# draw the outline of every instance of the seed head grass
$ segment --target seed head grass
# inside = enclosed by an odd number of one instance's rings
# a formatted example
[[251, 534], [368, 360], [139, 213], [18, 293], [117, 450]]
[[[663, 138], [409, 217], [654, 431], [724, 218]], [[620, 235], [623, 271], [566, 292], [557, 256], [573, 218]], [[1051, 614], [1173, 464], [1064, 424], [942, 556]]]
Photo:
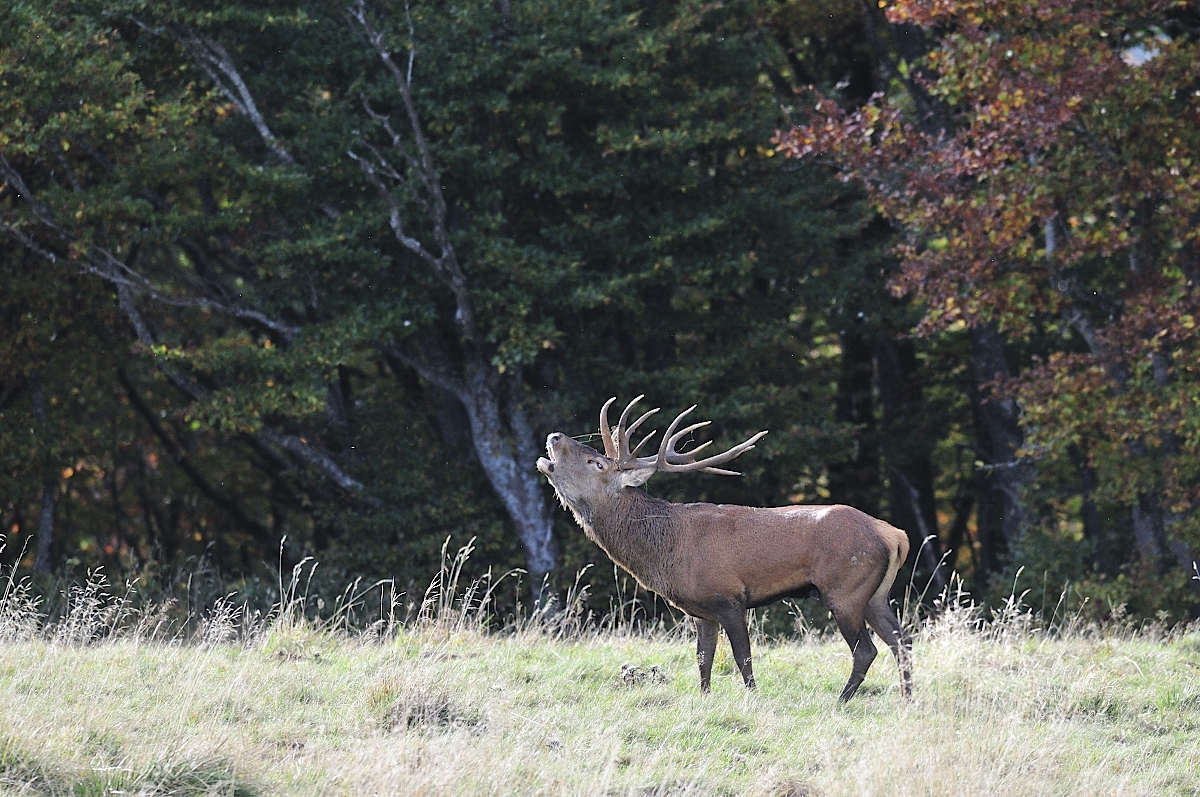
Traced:
[[141, 618], [119, 625], [100, 587], [81, 593], [74, 625], [36, 621], [37, 607], [11, 599], [0, 627], [7, 636], [0, 650], [0, 793], [31, 795], [151, 794], [158, 795], [775, 795], [1200, 795], [1200, 633], [1198, 629], [1040, 623], [1015, 602], [987, 622], [970, 603], [946, 600], [937, 616], [915, 624], [915, 697], [902, 704], [894, 662], [884, 647], [859, 695], [845, 706], [836, 701], [851, 666], [842, 640], [811, 633], [799, 640], [755, 640], [756, 692], [745, 691], [723, 640], [715, 663], [712, 695], [700, 695], [688, 626], [640, 632], [630, 625], [584, 621], [573, 608], [537, 612], [496, 629], [486, 599], [441, 595], [408, 618], [359, 629], [314, 619], [292, 606], [250, 619], [229, 600], [189, 635], [155, 635]]

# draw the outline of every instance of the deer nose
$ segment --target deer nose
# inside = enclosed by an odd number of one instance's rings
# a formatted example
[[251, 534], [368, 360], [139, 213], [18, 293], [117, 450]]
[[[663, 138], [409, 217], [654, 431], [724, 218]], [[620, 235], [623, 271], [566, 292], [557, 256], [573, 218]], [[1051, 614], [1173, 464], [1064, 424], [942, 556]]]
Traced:
[[552, 445], [556, 444], [562, 440], [564, 436], [560, 433], [555, 432], [549, 435], [548, 439], [548, 443]]

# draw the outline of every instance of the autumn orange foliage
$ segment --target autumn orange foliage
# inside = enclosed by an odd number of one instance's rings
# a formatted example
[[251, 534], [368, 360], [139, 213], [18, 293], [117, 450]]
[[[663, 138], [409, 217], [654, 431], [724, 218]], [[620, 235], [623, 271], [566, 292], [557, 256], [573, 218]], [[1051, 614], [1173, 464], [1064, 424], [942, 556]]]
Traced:
[[934, 111], [918, 116], [900, 80], [861, 108], [845, 109], [818, 92], [805, 123], [776, 135], [777, 150], [791, 158], [827, 158], [844, 180], [862, 183], [876, 207], [902, 231], [894, 292], [920, 298], [926, 310], [917, 330], [925, 335], [956, 325], [995, 322], [1011, 341], [1038, 336], [1056, 341], [1052, 355], [1030, 362], [1009, 388], [1021, 401], [1027, 453], [1051, 457], [1073, 447], [1085, 450], [1110, 499], [1132, 504], [1148, 495], [1159, 497], [1176, 544], [1200, 541], [1193, 516], [1200, 499], [1200, 354], [1196, 327], [1200, 312], [1195, 283], [1200, 277], [1200, 19], [1194, 4], [1127, 0], [1109, 3], [1001, 0], [901, 0], [887, 9], [890, 22], [921, 25], [937, 42], [920, 64], [901, 64], [901, 71], [934, 100]]

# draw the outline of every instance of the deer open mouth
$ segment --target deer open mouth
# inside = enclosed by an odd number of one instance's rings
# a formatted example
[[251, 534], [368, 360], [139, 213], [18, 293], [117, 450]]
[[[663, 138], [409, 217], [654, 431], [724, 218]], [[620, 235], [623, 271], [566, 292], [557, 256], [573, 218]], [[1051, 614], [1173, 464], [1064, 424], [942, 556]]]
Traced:
[[547, 457], [539, 458], [536, 464], [537, 469], [543, 474], [548, 476], [554, 472], [556, 461], [555, 453], [552, 447], [548, 440], [546, 447]]
[[536, 464], [537, 469], [543, 474], [548, 476], [553, 473], [557, 463], [557, 459], [553, 443], [560, 435], [556, 433], [548, 436], [546, 443], [546, 449], [547, 457], [539, 458]]

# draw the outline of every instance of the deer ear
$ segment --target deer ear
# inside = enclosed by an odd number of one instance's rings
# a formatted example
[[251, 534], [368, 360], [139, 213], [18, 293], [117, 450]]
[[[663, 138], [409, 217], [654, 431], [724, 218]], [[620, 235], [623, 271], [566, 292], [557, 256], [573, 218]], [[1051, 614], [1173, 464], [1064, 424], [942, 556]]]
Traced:
[[621, 471], [620, 478], [622, 487], [638, 487], [645, 483], [656, 471], [654, 468], [638, 468], [633, 470]]

